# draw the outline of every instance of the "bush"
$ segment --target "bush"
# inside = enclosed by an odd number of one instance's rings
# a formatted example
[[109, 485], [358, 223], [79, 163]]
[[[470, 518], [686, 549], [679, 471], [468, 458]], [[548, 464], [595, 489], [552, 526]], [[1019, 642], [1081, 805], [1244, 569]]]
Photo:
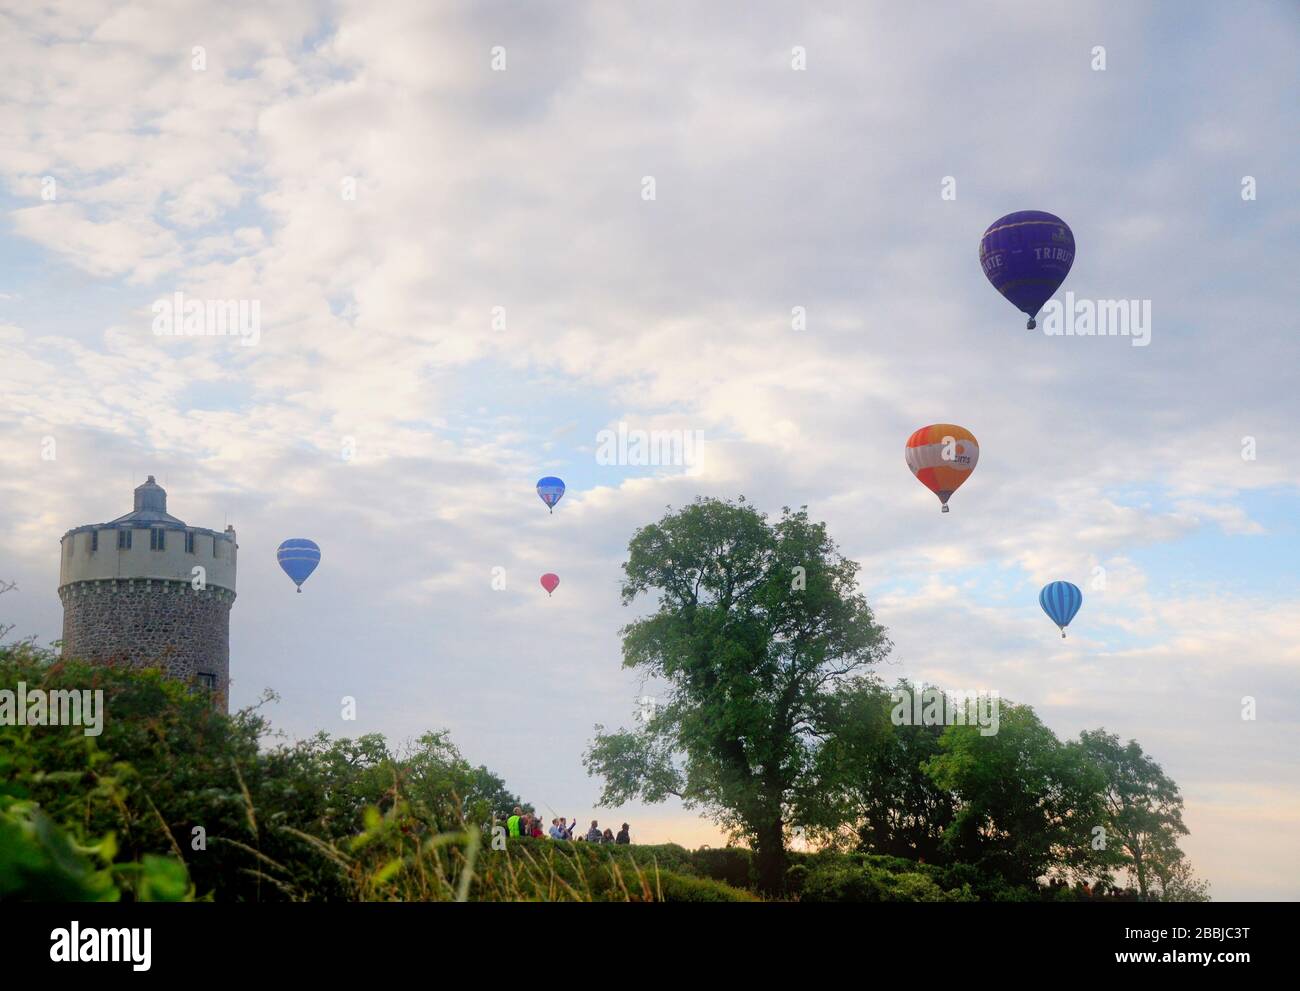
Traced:
[[803, 883], [801, 897], [803, 901], [824, 902], [879, 902], [884, 900], [884, 890], [876, 873], [867, 869], [848, 863], [838, 863], [819, 866], [809, 871]]
[[807, 865], [802, 863], [796, 863], [787, 869], [786, 880], [787, 893], [792, 897], [798, 898], [803, 892], [809, 872]]
[[[199, 893], [221, 900], [348, 900], [391, 891], [375, 879], [437, 836], [462, 834], [466, 822], [489, 822], [493, 809], [522, 804], [494, 774], [466, 762], [442, 733], [427, 734], [402, 754], [392, 753], [380, 735], [334, 741], [323, 734], [291, 745], [261, 746], [272, 729], [255, 707], [229, 716], [214, 710], [207, 696], [147, 669], [79, 664], [24, 644], [0, 647], [0, 684], [8, 688], [22, 681], [31, 689], [102, 689], [106, 716], [98, 738], [67, 727], [15, 726], [0, 734], [0, 800], [28, 802], [67, 834], [72, 845], [94, 850], [103, 837], [115, 837], [118, 848], [113, 880], [127, 898], [161, 893], [170, 886], [153, 856], [186, 868]], [[408, 896], [450, 896], [444, 884], [408, 888]], [[451, 841], [441, 841], [436, 853], [447, 870], [452, 869]], [[17, 851], [17, 834], [9, 827], [6, 840]]]
[[642, 867], [657, 865], [659, 869], [687, 875], [697, 873], [693, 861], [694, 853], [675, 843], [659, 844], [600, 845], [580, 843], [575, 846], [624, 854]]
[[690, 856], [690, 864], [699, 876], [723, 882], [737, 888], [748, 888], [754, 884], [754, 872], [752, 852], [746, 848], [729, 847], [727, 848], [704, 848], [694, 851]]
[[174, 859], [148, 854], [140, 862], [113, 863], [117, 847], [111, 835], [90, 847], [79, 846], [34, 804], [0, 796], [0, 901], [58, 901], [62, 902], [117, 901], [125, 897], [141, 901], [192, 901], [193, 892], [184, 866]]
[[758, 897], [752, 893], [711, 879], [679, 875], [668, 873], [660, 876], [660, 889], [662, 893], [662, 900], [666, 902], [750, 902], [759, 901]]
[[[931, 877], [919, 870], [924, 867], [899, 858], [856, 855], [848, 857], [829, 856], [813, 861], [802, 881], [801, 899], [807, 901], [832, 902], [918, 902], [973, 901], [977, 898], [968, 886], [946, 891]], [[895, 873], [889, 868], [903, 868]]]
[[891, 875], [895, 882], [888, 888], [889, 896], [884, 900], [891, 901], [924, 902], [969, 901], [975, 900], [969, 891], [961, 892], [945, 892], [931, 879], [923, 875], [915, 873]]

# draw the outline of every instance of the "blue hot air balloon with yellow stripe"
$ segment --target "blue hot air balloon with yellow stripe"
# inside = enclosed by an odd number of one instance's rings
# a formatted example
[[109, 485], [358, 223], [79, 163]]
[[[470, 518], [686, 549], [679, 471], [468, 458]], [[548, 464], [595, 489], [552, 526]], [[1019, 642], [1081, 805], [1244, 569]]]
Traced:
[[320, 548], [313, 540], [302, 538], [292, 538], [282, 542], [277, 551], [277, 558], [281, 568], [295, 582], [299, 595], [302, 590], [301, 586], [314, 571], [321, 560]]
[[1062, 581], [1055, 581], [1044, 586], [1040, 592], [1039, 601], [1044, 611], [1060, 629], [1062, 638], [1066, 637], [1065, 629], [1077, 613], [1082, 603], [1082, 594], [1079, 588], [1070, 582]]

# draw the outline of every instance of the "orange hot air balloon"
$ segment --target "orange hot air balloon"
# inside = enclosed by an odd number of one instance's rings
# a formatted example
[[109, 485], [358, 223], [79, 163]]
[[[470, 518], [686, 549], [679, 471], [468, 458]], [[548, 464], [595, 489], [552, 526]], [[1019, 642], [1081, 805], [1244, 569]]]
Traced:
[[905, 450], [906, 461], [913, 474], [941, 499], [943, 513], [949, 512], [948, 500], [969, 476], [978, 462], [979, 448], [975, 437], [965, 428], [951, 424], [934, 424], [917, 430], [908, 440]]

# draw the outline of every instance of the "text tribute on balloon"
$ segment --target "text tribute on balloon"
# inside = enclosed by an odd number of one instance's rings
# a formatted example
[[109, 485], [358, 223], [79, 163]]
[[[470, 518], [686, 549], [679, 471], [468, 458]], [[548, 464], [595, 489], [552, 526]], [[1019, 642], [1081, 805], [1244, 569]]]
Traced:
[[999, 293], [1029, 317], [1027, 328], [1033, 330], [1036, 326], [1035, 316], [1047, 300], [1055, 293], [1070, 271], [1075, 255], [1075, 243], [1072, 231], [1060, 218], [1042, 211], [1020, 211], [998, 219], [985, 232], [980, 242], [979, 257], [985, 275]]

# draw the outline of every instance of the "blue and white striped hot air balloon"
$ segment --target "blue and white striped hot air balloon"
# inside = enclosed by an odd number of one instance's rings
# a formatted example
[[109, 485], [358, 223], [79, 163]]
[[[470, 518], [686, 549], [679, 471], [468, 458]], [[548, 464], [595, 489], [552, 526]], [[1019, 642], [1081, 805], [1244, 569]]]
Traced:
[[277, 551], [277, 558], [282, 570], [295, 582], [299, 595], [302, 590], [301, 586], [314, 571], [321, 560], [320, 548], [313, 540], [302, 538], [292, 538], [282, 542]]
[[1039, 595], [1039, 602], [1044, 611], [1060, 629], [1062, 638], [1066, 636], [1065, 629], [1077, 613], [1082, 603], [1082, 594], [1079, 588], [1070, 582], [1062, 581], [1055, 581], [1044, 586]]

